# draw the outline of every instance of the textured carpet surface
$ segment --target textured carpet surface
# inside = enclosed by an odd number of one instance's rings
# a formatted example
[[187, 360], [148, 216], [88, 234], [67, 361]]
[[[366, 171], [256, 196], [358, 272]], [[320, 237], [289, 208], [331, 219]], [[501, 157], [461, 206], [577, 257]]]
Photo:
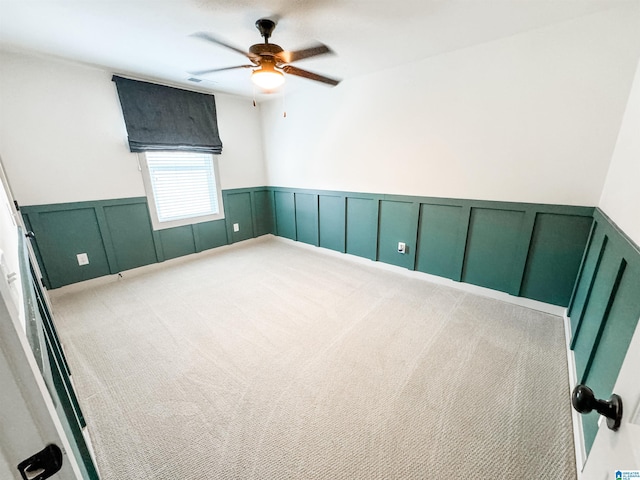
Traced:
[[52, 291], [54, 312], [92, 438], [103, 480], [157, 479], [164, 480], [217, 479], [534, 479], [575, 479], [575, 469], [562, 319], [554, 316], [269, 239], [243, 244], [144, 273], [124, 274], [124, 279], [78, 291]]

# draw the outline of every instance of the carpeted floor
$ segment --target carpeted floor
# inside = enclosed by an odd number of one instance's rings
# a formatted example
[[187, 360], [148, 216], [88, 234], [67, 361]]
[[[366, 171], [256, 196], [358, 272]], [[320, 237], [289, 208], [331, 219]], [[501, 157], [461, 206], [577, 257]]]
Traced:
[[54, 312], [92, 438], [103, 480], [292, 479], [576, 479], [562, 320], [558, 317], [469, 293], [267, 238], [203, 254], [143, 273], [125, 273], [123, 280], [52, 292]]

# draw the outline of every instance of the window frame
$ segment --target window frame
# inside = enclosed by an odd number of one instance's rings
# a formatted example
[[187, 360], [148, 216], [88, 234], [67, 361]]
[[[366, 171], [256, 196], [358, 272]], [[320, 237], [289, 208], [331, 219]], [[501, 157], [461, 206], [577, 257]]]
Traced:
[[191, 153], [199, 155], [208, 155], [212, 163], [212, 169], [214, 177], [214, 185], [216, 190], [218, 206], [218, 214], [213, 214], [201, 215], [166, 221], [160, 221], [152, 184], [151, 175], [147, 159], [147, 153], [155, 153], [155, 151], [145, 152], [138, 153], [138, 157], [139, 165], [142, 176], [149, 211], [151, 219], [152, 227], [154, 231], [183, 226], [224, 219], [225, 216], [222, 191], [220, 181], [217, 156], [209, 153], [195, 152], [188, 152], [173, 150], [163, 150], [162, 153], [181, 153], [179, 154]]

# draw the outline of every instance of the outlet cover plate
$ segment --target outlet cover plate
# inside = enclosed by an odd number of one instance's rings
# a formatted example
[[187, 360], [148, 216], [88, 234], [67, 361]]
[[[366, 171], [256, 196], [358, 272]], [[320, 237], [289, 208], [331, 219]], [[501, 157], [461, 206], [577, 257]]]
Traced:
[[79, 266], [88, 265], [89, 263], [89, 261], [87, 253], [79, 253], [81, 254], [77, 254], [77, 258], [78, 264]]

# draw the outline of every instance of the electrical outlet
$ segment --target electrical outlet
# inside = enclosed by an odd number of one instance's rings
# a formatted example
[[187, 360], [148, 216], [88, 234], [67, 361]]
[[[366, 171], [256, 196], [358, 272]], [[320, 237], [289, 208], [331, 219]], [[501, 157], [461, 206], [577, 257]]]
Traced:
[[398, 242], [398, 247], [397, 249], [398, 253], [403, 254], [407, 253], [406, 252], [406, 244], [403, 242]]
[[234, 223], [233, 226], [233, 231], [235, 232], [239, 232], [240, 228], [239, 227], [239, 223]]
[[81, 254], [77, 254], [77, 258], [78, 264], [79, 266], [88, 265], [89, 263], [89, 261], [87, 253], [79, 253]]

